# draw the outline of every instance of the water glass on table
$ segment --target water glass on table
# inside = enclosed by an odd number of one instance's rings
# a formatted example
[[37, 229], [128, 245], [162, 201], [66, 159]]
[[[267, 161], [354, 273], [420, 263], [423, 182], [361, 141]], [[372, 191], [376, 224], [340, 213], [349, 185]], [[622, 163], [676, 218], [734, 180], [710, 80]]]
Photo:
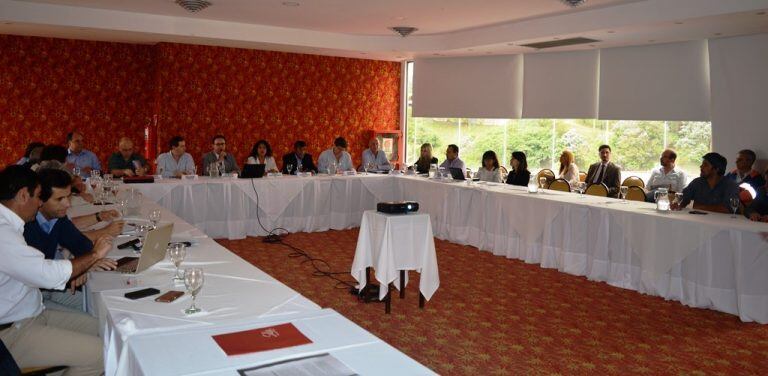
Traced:
[[151, 211], [148, 218], [152, 224], [153, 229], [157, 228], [157, 224], [158, 224], [161, 218], [161, 211], [158, 209], [156, 209]]
[[204, 273], [202, 268], [189, 268], [184, 270], [184, 283], [187, 290], [192, 296], [192, 301], [190, 307], [185, 310], [185, 314], [193, 314], [201, 311], [202, 310], [195, 305], [197, 295], [203, 286], [204, 282]]
[[738, 197], [732, 197], [730, 198], [729, 199], [729, 205], [732, 212], [731, 218], [738, 218], [737, 214], [736, 214], [740, 205], [740, 201]]
[[620, 186], [620, 195], [622, 200], [621, 202], [625, 204], [627, 203], [626, 196], [628, 192], [628, 186], [622, 186], [624, 185]]
[[169, 247], [168, 251], [170, 260], [174, 265], [176, 269], [172, 281], [175, 282], [179, 281], [180, 282], [185, 279], [179, 274], [179, 269], [181, 264], [184, 260], [186, 255], [186, 245], [183, 243], [174, 243]]

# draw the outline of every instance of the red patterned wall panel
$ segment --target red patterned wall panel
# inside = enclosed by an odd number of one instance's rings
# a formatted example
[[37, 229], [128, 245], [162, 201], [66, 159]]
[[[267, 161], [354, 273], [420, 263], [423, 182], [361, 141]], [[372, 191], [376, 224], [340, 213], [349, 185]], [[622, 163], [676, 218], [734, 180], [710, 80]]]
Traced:
[[277, 158], [289, 150], [296, 139], [305, 139], [314, 157], [329, 146], [338, 134], [347, 137], [354, 162], [358, 163], [371, 129], [399, 129], [400, 63], [217, 47], [163, 43], [153, 46], [0, 35], [0, 124], [6, 132], [0, 132], [0, 163], [7, 164], [18, 160], [28, 142], [35, 140], [51, 143], [63, 143], [67, 131], [80, 128], [86, 135], [87, 147], [97, 153], [104, 164], [109, 154], [115, 150], [117, 139], [123, 135], [133, 138], [139, 151], [143, 149], [144, 128], [154, 113], [158, 114], [157, 138], [160, 150], [165, 152], [169, 138], [178, 133], [187, 139], [188, 150], [199, 162], [201, 154], [209, 150], [211, 137], [218, 133], [226, 135], [230, 149], [242, 164], [254, 142], [263, 137], [270, 142]]
[[154, 53], [153, 46], [0, 35], [0, 128], [0, 164], [13, 163], [21, 156], [27, 143], [33, 141], [64, 144], [66, 133], [73, 129], [82, 130], [86, 135], [86, 147], [94, 152], [105, 162], [109, 154], [115, 150], [118, 138], [122, 136], [131, 137], [140, 149], [143, 145], [143, 128], [149, 117], [152, 95], [154, 88]]
[[158, 58], [160, 106], [159, 137], [161, 151], [168, 150], [167, 141], [176, 134], [185, 136], [188, 151], [199, 161], [201, 154], [209, 150], [212, 136], [220, 132], [228, 138], [228, 147], [237, 157], [239, 163], [243, 162], [255, 142], [263, 137], [270, 142], [277, 159], [290, 150], [294, 140], [305, 139], [314, 158], [331, 145], [335, 137], [342, 135], [350, 142], [349, 151], [358, 164], [371, 129], [399, 129], [400, 64], [391, 62], [217, 47], [173, 44], [158, 44]]

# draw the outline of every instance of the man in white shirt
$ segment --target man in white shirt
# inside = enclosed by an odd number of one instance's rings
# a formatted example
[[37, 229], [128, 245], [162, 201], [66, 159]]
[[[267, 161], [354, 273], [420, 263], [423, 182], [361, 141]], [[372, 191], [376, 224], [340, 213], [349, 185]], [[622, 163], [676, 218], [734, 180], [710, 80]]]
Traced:
[[670, 149], [665, 149], [660, 158], [661, 167], [653, 170], [646, 185], [648, 191], [646, 195], [646, 201], [655, 202], [654, 195], [659, 188], [666, 188], [673, 192], [682, 192], [685, 187], [687, 179], [686, 175], [682, 170], [676, 169], [676, 152]]
[[367, 170], [390, 170], [391, 168], [390, 164], [385, 152], [379, 149], [379, 142], [377, 138], [372, 138], [369, 143], [369, 148], [363, 151], [362, 156], [362, 163], [361, 170]]
[[449, 144], [447, 148], [446, 153], [446, 160], [439, 166], [445, 168], [446, 174], [450, 168], [459, 168], [466, 173], [465, 163], [458, 157], [459, 153], [459, 149], [457, 145], [453, 144]]
[[157, 173], [165, 178], [174, 177], [179, 178], [184, 175], [191, 175], [195, 174], [195, 168], [194, 161], [190, 154], [185, 152], [185, 142], [183, 138], [179, 136], [174, 136], [170, 142], [171, 151], [160, 154], [157, 158]]
[[335, 163], [336, 167], [336, 171], [354, 171], [354, 167], [350, 155], [346, 150], [348, 146], [347, 141], [342, 137], [337, 137], [334, 142], [334, 146], [333, 147], [322, 152], [318, 158], [318, 172], [323, 173], [329, 172], [329, 167]]
[[79, 282], [83, 282], [82, 275], [111, 249], [111, 245], [71, 260], [46, 260], [41, 252], [27, 245], [23, 236], [24, 222], [33, 220], [41, 204], [40, 195], [41, 188], [36, 174], [23, 166], [10, 166], [0, 172], [0, 240], [0, 296], [0, 338], [9, 350], [16, 362], [21, 368], [63, 365], [69, 367], [68, 374], [77, 375], [99, 375], [103, 373], [103, 342], [98, 336], [98, 320], [85, 314], [48, 310], [43, 306], [40, 288], [53, 289], [64, 289], [68, 281], [73, 280], [73, 288]]

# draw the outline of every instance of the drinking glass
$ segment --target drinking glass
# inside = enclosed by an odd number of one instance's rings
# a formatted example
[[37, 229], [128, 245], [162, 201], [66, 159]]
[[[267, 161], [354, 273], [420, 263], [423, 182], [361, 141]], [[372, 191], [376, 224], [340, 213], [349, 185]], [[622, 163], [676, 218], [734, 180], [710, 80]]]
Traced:
[[678, 193], [675, 193], [674, 201], [678, 206], [683, 200], [683, 193], [679, 192], [677, 192]]
[[621, 202], [625, 204], [626, 202], [627, 204], [626, 196], [628, 192], [628, 186], [621, 186], [620, 189], [620, 195], [622, 200]]
[[79, 167], [75, 166], [74, 166], [72, 170], [74, 176], [81, 176], [81, 171]]
[[196, 296], [201, 289], [204, 283], [204, 274], [202, 268], [189, 268], [184, 270], [184, 283], [187, 290], [192, 296], [192, 301], [190, 307], [185, 310], [185, 314], [191, 314], [196, 313], [202, 310], [195, 305], [196, 300]]
[[584, 195], [586, 188], [586, 182], [581, 182], [577, 183], [577, 185], [579, 194], [580, 192], [580, 197], [582, 198], [586, 197]]
[[136, 245], [143, 249], [144, 242], [147, 235], [149, 231], [153, 229], [151, 225], [150, 225], [141, 224], [136, 226], [136, 231], [139, 241], [140, 242]]
[[287, 170], [289, 175], [291, 175], [293, 170], [293, 164], [287, 164], [286, 166], [286, 170]]
[[175, 266], [176, 269], [172, 281], [182, 281], [185, 279], [179, 275], [179, 268], [181, 264], [185, 258], [186, 254], [186, 245], [183, 243], [175, 243], [170, 246], [168, 251], [170, 259]]
[[125, 217], [127, 213], [128, 200], [124, 198], [122, 198], [117, 200], [116, 204], [121, 216], [121, 218], [125, 218]]
[[97, 170], [95, 169], [91, 171], [91, 176], [94, 177], [99, 178], [100, 176], [100, 170]]
[[111, 192], [115, 198], [116, 198], [119, 192], [119, 185], [115, 182], [113, 182], [111, 186]]
[[366, 174], [370, 171], [375, 169], [376, 166], [375, 165], [373, 162], [369, 162], [366, 164], [365, 171], [366, 169]]
[[153, 229], [157, 228], [157, 224], [158, 224], [161, 218], [161, 212], [159, 209], [155, 209], [150, 212], [149, 217], [148, 219], [151, 221]]
[[737, 218], [736, 211], [737, 213], [740, 203], [740, 201], [738, 197], [733, 197], [729, 198], [729, 205], [733, 213], [731, 217], [732, 218]]

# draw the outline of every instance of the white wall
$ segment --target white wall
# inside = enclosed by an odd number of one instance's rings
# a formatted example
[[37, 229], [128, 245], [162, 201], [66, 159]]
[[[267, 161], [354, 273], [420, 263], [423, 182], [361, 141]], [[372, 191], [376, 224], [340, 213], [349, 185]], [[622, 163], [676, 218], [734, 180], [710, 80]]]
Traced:
[[768, 158], [768, 34], [757, 35], [709, 40], [711, 91], [711, 106], [713, 150], [722, 154], [729, 160], [729, 168], [733, 168], [737, 150], [748, 148], [754, 150], [758, 155], [761, 170], [766, 166]]

